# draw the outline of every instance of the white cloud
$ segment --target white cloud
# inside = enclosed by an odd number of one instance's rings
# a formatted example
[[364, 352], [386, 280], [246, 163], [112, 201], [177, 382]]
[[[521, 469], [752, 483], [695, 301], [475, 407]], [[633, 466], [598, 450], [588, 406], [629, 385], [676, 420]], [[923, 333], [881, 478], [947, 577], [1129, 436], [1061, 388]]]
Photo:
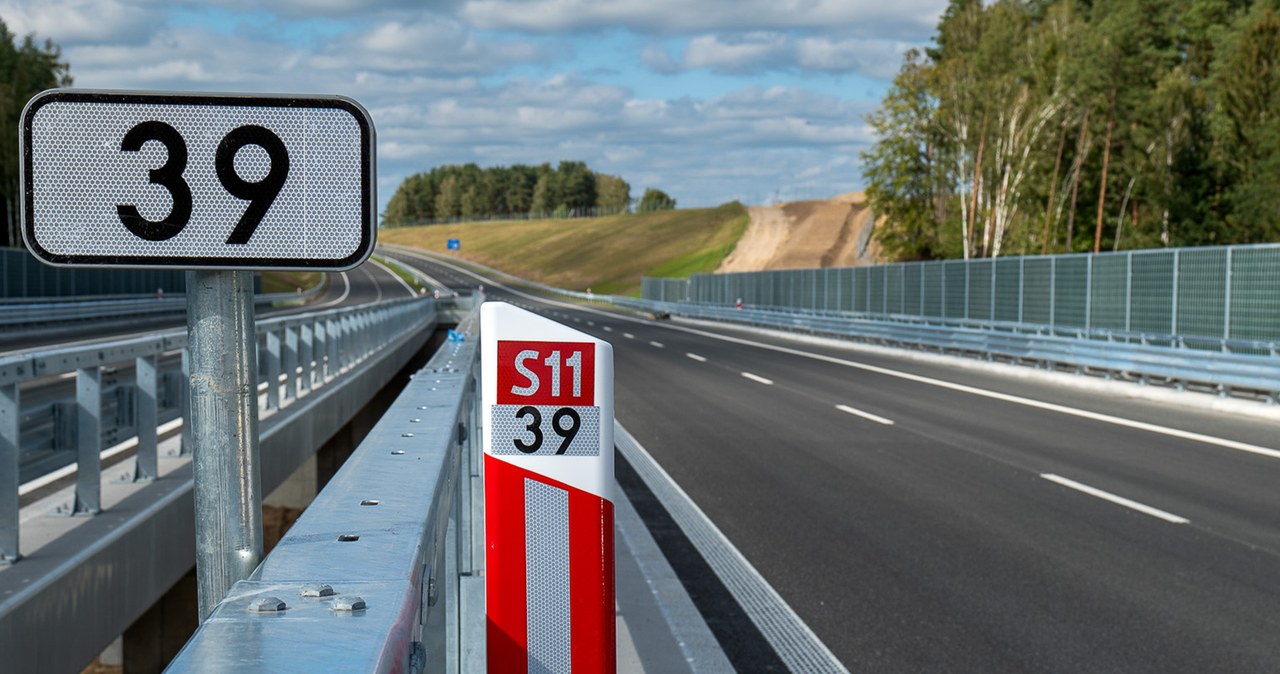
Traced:
[[795, 37], [777, 32], [752, 32], [743, 34], [717, 34], [701, 35], [691, 38], [678, 58], [673, 58], [666, 47], [656, 44], [649, 45], [643, 52], [642, 61], [655, 72], [666, 74], [699, 70], [706, 70], [720, 74], [757, 74], [772, 71], [839, 73], [854, 73], [881, 80], [890, 80], [901, 65], [902, 56], [913, 44], [899, 41], [870, 38]]
[[509, 29], [541, 33], [622, 28], [635, 31], [674, 34], [694, 32], [799, 29], [837, 30], [850, 34], [866, 35], [874, 34], [920, 40], [928, 37], [946, 5], [945, 0], [899, 0], [893, 3], [877, 0], [664, 0], [467, 0], [458, 11], [460, 17], [482, 28]]
[[96, 42], [144, 38], [163, 25], [163, 15], [154, 9], [118, 0], [42, 0], [35, 2], [28, 0], [0, 0], [0, 15], [11, 32], [20, 36], [34, 34], [39, 39], [53, 37], [62, 46]]
[[749, 33], [739, 37], [723, 38], [716, 35], [705, 35], [692, 38], [683, 55], [682, 64], [684, 69], [707, 69], [715, 71], [732, 73], [752, 71], [767, 67], [785, 54], [789, 48], [787, 36], [777, 33]]

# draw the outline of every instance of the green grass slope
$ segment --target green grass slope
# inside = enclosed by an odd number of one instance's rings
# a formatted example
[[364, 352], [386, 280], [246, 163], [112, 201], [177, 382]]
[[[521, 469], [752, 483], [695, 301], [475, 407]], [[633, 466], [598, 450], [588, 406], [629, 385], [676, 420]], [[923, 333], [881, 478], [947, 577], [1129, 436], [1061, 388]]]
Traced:
[[[642, 276], [686, 277], [695, 272], [712, 272], [730, 254], [747, 227], [748, 213], [742, 205], [735, 202], [715, 208], [679, 210], [584, 219], [492, 222], [380, 229], [379, 241], [445, 253], [498, 268], [512, 274], [563, 288], [617, 294], [638, 294]], [[448, 239], [460, 239], [461, 251], [446, 251]]]

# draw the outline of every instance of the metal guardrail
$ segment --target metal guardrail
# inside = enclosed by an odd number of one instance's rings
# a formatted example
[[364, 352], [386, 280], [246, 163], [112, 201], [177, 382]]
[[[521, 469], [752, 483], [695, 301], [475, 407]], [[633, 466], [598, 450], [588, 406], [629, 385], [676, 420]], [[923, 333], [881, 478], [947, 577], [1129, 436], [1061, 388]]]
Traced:
[[483, 587], [481, 576], [472, 576], [484, 558], [480, 539], [472, 536], [473, 507], [479, 498], [478, 311], [463, 319], [454, 335], [417, 374], [335, 476], [250, 577], [237, 583], [169, 666], [168, 672], [295, 671], [423, 672], [428, 671], [477, 671], [483, 655], [464, 653], [465, 644], [483, 644], [483, 596], [468, 590]]
[[[163, 296], [138, 296], [123, 298], [70, 299], [57, 301], [21, 301], [0, 303], [0, 326], [36, 325], [81, 320], [93, 320], [185, 312], [187, 300], [183, 294]], [[310, 298], [317, 294], [323, 286], [318, 285], [302, 293], [276, 293], [255, 295], [255, 305], [262, 306], [276, 303]]]
[[[76, 487], [72, 514], [95, 514], [99, 511], [103, 449], [137, 434], [135, 481], [147, 481], [156, 478], [158, 428], [162, 415], [175, 416], [186, 399], [186, 379], [181, 368], [188, 334], [184, 328], [147, 337], [101, 342], [0, 358], [0, 562], [19, 560], [20, 477], [24, 465], [39, 461], [47, 470], [51, 454], [63, 463], [76, 464]], [[261, 364], [259, 391], [265, 390], [265, 412], [276, 411], [330, 381], [402, 334], [419, 328], [435, 316], [435, 302], [429, 298], [414, 298], [259, 321], [256, 326]], [[191, 446], [184, 436], [183, 453]]]
[[1271, 405], [1280, 400], [1280, 344], [1238, 341], [1236, 347], [1262, 353], [1236, 353], [1191, 349], [1170, 336], [1112, 332], [959, 321], [933, 323], [920, 320], [889, 321], [830, 314], [775, 311], [615, 298], [615, 303], [646, 311], [835, 336], [867, 342], [927, 349], [991, 359], [1001, 359], [1053, 369], [1065, 367], [1080, 373], [1088, 370], [1132, 376], [1144, 384], [1154, 378], [1172, 381], [1182, 387], [1193, 383], [1216, 387], [1224, 396], [1239, 388], [1263, 393]]

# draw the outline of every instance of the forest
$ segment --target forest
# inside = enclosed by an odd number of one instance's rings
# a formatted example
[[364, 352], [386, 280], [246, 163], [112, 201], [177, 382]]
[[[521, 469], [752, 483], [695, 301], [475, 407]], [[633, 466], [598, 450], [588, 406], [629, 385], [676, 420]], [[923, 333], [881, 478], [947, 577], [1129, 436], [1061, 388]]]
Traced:
[[869, 200], [884, 223], [876, 234], [889, 258], [904, 261], [1280, 241], [1280, 0], [951, 0], [940, 20], [932, 47], [908, 52], [888, 92], [868, 121], [878, 140], [862, 156]]
[[[481, 168], [475, 164], [441, 166], [407, 177], [392, 196], [383, 215], [383, 226], [396, 226], [481, 218], [527, 216], [552, 217], [615, 214], [629, 210], [631, 205], [630, 185], [620, 177], [594, 172], [581, 161], [562, 161], [555, 169], [546, 163], [536, 166], [519, 165]], [[657, 202], [656, 190], [648, 190], [641, 202], [640, 209], [644, 210]], [[658, 192], [671, 202], [662, 206], [673, 208], [675, 201]]]
[[18, 129], [19, 118], [27, 102], [36, 94], [46, 89], [70, 85], [69, 65], [61, 61], [61, 50], [50, 41], [38, 45], [31, 35], [19, 40], [0, 19], [0, 247], [22, 245], [18, 225], [19, 166]]

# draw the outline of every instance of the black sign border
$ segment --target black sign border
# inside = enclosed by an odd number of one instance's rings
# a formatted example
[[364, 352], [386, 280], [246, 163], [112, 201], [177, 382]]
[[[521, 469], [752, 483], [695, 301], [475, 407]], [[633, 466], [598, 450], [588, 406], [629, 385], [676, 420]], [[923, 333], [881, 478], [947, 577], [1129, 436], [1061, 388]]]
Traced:
[[[72, 267], [287, 270], [304, 269], [339, 271], [351, 269], [363, 263], [374, 250], [376, 238], [376, 135], [371, 117], [361, 105], [352, 99], [340, 96], [272, 95], [225, 93], [184, 93], [56, 89], [45, 91], [31, 99], [22, 115], [20, 139], [22, 155], [21, 231], [28, 248], [38, 259], [53, 266]], [[34, 116], [39, 109], [52, 102], [87, 102], [91, 103], [227, 107], [339, 109], [347, 112], [355, 118], [361, 133], [361, 210], [363, 214], [361, 241], [353, 255], [338, 259], [300, 259], [294, 258], [98, 255], [67, 255], [53, 253], [41, 247], [34, 234], [33, 153], [30, 140]]]

